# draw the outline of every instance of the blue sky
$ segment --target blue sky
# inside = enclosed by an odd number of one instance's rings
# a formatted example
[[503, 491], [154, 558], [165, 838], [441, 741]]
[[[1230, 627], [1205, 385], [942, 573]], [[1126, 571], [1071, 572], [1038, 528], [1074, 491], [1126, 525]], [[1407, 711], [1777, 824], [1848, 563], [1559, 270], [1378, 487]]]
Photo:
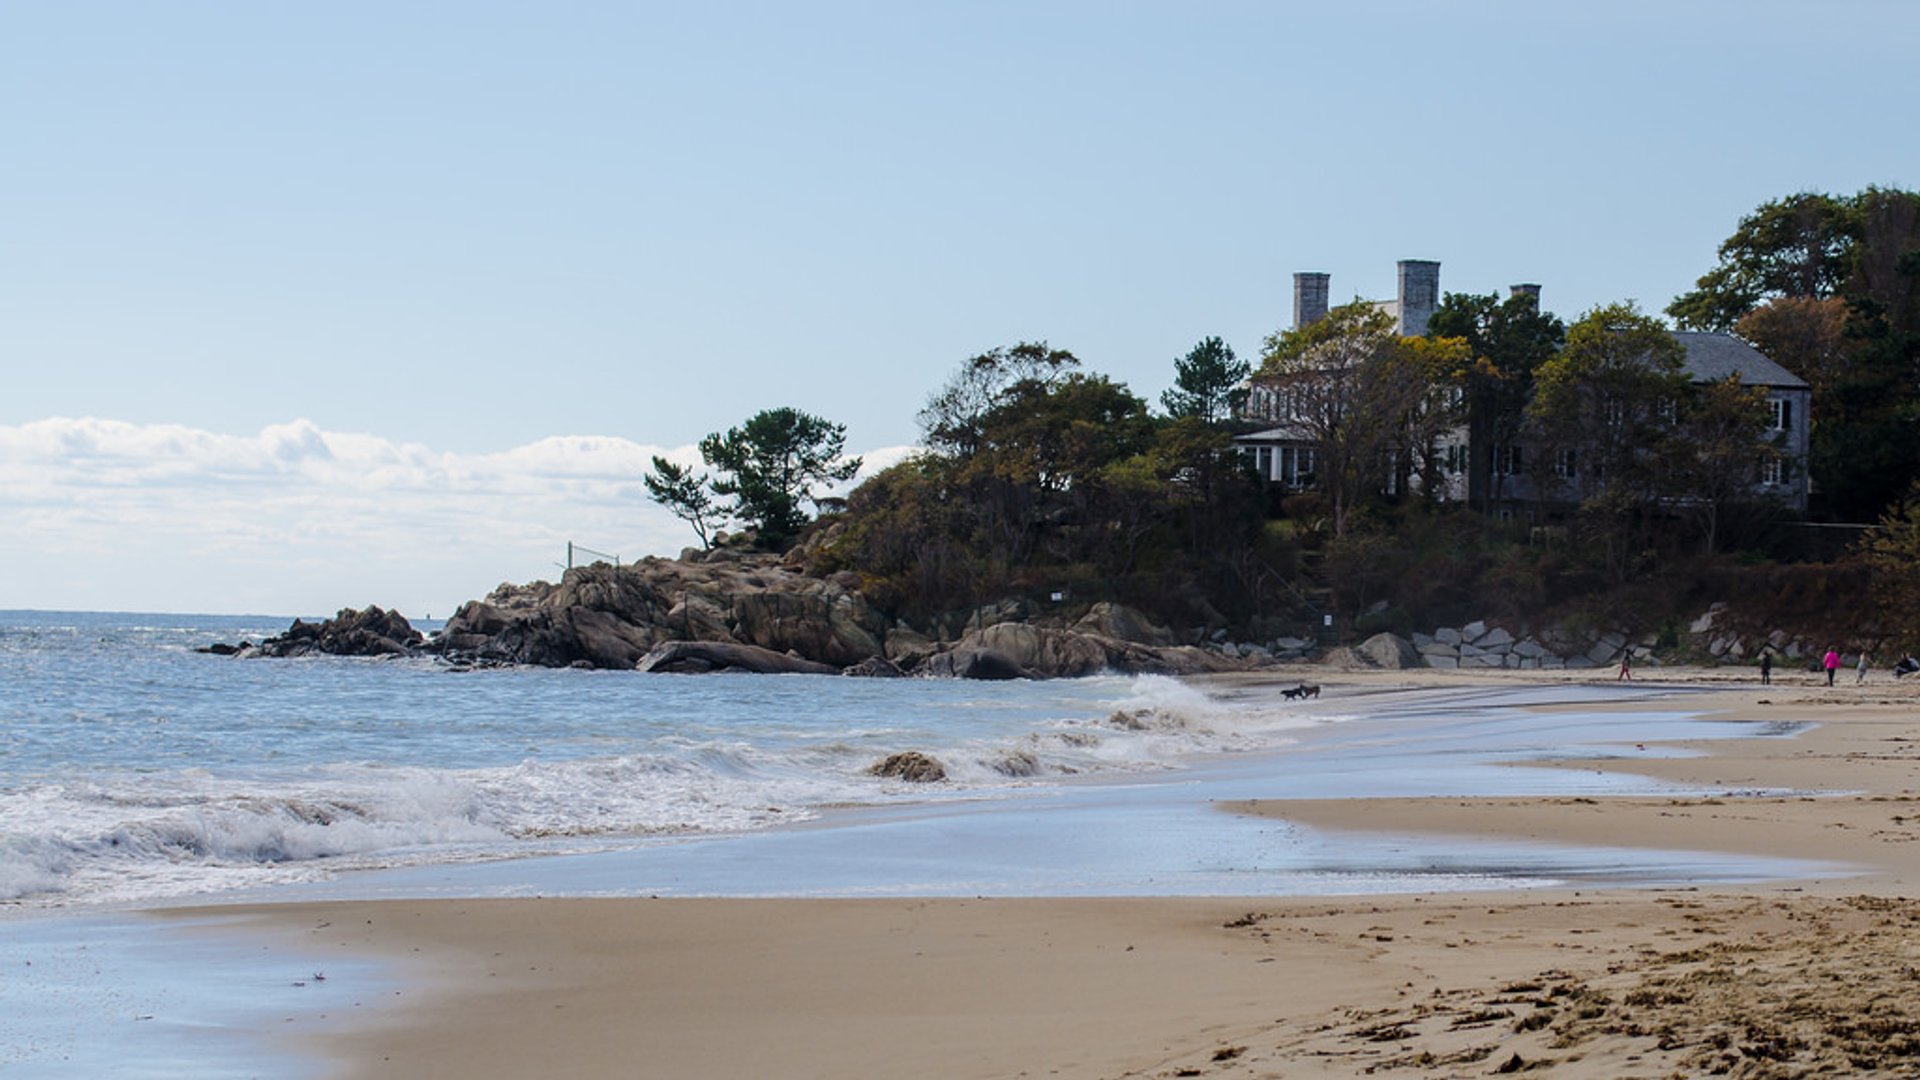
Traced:
[[1155, 400], [1194, 341], [1219, 334], [1246, 358], [1291, 317], [1291, 273], [1328, 271], [1335, 299], [1390, 296], [1396, 259], [1440, 259], [1443, 290], [1492, 293], [1531, 280], [1562, 316], [1629, 297], [1655, 312], [1712, 264], [1716, 244], [1758, 203], [1798, 191], [1920, 185], [1920, 142], [1912, 138], [1920, 5], [1888, 0], [1787, 3], [1057, 3], [877, 4], [0, 2], [0, 491], [0, 561], [0, 606], [313, 613], [372, 602], [436, 616], [504, 581], [551, 575], [568, 539], [622, 555], [673, 554], [692, 533], [647, 503], [637, 481], [646, 461], [773, 406], [794, 405], [847, 424], [850, 449], [886, 461], [917, 438], [914, 412], [965, 356], [1043, 338]]

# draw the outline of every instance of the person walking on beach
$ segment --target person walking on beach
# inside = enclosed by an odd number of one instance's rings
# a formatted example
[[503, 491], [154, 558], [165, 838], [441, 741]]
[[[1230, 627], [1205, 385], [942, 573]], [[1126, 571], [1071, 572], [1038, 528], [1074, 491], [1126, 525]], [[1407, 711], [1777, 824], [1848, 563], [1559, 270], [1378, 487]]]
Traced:
[[1841, 661], [1837, 650], [1830, 648], [1826, 653], [1823, 659], [1823, 666], [1826, 673], [1828, 686], [1833, 687], [1836, 673]]
[[1621, 655], [1621, 659], [1619, 671], [1616, 681], [1632, 681], [1632, 677], [1630, 668], [1631, 654], [1623, 651]]
[[1763, 653], [1760, 662], [1760, 672], [1763, 685], [1770, 685], [1770, 681], [1772, 662], [1770, 653]]
[[1856, 685], [1863, 683], [1869, 667], [1870, 657], [1863, 649], [1858, 661], [1857, 670]]

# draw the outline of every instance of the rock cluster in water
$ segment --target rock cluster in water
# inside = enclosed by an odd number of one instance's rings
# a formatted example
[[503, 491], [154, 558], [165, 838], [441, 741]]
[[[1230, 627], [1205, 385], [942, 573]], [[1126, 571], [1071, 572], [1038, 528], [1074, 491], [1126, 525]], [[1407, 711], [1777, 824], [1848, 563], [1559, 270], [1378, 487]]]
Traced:
[[239, 645], [213, 644], [197, 651], [219, 655], [256, 656], [286, 658], [316, 655], [361, 656], [406, 656], [419, 654], [428, 644], [426, 638], [397, 612], [370, 606], [363, 610], [343, 609], [333, 618], [318, 623], [296, 619], [286, 632], [257, 644], [242, 641]]

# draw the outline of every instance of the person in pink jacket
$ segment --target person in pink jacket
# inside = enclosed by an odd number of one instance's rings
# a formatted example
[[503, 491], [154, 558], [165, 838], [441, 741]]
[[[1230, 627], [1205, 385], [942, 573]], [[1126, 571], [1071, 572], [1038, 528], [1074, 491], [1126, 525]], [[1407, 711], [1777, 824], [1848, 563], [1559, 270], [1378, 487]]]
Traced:
[[1828, 685], [1833, 687], [1837, 670], [1842, 662], [1837, 650], [1830, 648], [1826, 653], [1823, 660], [1823, 665], [1826, 672]]

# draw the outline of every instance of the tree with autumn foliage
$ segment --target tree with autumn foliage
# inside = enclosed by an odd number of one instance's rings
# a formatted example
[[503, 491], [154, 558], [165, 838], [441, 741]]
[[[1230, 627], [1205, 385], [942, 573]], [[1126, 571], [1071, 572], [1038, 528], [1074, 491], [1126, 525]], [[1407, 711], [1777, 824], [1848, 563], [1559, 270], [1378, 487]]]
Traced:
[[1433, 445], [1439, 434], [1457, 425], [1460, 416], [1450, 390], [1467, 359], [1466, 345], [1458, 339], [1411, 338], [1398, 335], [1393, 317], [1364, 301], [1338, 307], [1307, 326], [1277, 332], [1266, 339], [1256, 380], [1286, 404], [1279, 421], [1314, 451], [1319, 484], [1326, 498], [1334, 537], [1345, 536], [1360, 501], [1387, 488], [1390, 480], [1422, 474], [1431, 489], [1434, 477]]
[[1870, 520], [1896, 501], [1920, 475], [1920, 192], [1871, 187], [1849, 197], [1805, 192], [1764, 204], [1743, 219], [1719, 249], [1719, 263], [1666, 309], [1686, 328], [1736, 331], [1813, 386], [1811, 473], [1831, 516], [1858, 521]]

